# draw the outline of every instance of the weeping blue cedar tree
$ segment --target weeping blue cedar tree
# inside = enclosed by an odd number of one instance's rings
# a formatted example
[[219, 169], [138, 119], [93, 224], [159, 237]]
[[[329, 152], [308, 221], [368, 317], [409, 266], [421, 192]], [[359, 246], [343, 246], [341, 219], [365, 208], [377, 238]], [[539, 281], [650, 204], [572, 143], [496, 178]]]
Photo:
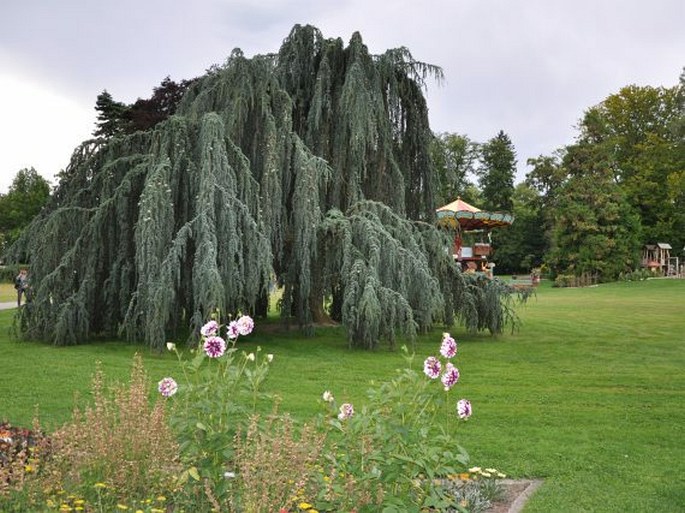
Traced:
[[[217, 308], [224, 316], [257, 311], [274, 279], [283, 287], [282, 316], [296, 319], [305, 332], [325, 316], [324, 298], [332, 298], [334, 314], [346, 325], [350, 346], [373, 348], [383, 339], [393, 344], [398, 334], [411, 337], [441, 321], [465, 320], [470, 327], [482, 328], [473, 294], [447, 253], [445, 235], [433, 227], [435, 185], [429, 150], [431, 137], [423, 89], [428, 78], [442, 79], [441, 69], [416, 61], [405, 47], [372, 56], [356, 32], [346, 47], [340, 39], [327, 39], [313, 26], [295, 26], [277, 53], [247, 58], [236, 49], [223, 66], [215, 66], [189, 86], [174, 115], [149, 130], [85, 142], [77, 148], [46, 210], [15, 245], [10, 256], [30, 258], [35, 300], [20, 312], [20, 328], [25, 336], [67, 345], [80, 342], [95, 334], [125, 334], [161, 350], [167, 339], [190, 327], [192, 332]], [[496, 294], [489, 306], [496, 312], [501, 300]]]

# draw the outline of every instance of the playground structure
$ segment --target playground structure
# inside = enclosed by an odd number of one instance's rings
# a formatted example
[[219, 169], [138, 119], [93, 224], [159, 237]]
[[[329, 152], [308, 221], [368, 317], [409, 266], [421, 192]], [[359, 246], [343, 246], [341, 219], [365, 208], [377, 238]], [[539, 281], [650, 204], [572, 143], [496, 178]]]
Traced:
[[453, 245], [451, 250], [454, 258], [461, 266], [464, 272], [482, 272], [491, 277], [493, 273], [494, 263], [488, 261], [493, 252], [490, 235], [492, 229], [511, 225], [514, 220], [514, 216], [508, 213], [484, 211], [465, 202], [460, 197], [456, 200], [436, 210], [437, 216], [437, 224], [454, 231], [455, 235]]
[[685, 277], [685, 262], [681, 263], [680, 257], [675, 256], [671, 256], [672, 247], [669, 243], [662, 243], [648, 244], [643, 247], [641, 263], [642, 267], [650, 270], [652, 273], [667, 277]]

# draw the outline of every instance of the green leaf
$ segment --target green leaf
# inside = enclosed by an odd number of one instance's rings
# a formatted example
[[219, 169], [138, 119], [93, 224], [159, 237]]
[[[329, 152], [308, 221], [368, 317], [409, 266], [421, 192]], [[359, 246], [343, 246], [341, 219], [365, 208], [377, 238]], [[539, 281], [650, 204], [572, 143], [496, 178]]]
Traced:
[[200, 476], [198, 471], [196, 467], [192, 466], [194, 467], [190, 467], [187, 471], [190, 476], [196, 481], [200, 481]]

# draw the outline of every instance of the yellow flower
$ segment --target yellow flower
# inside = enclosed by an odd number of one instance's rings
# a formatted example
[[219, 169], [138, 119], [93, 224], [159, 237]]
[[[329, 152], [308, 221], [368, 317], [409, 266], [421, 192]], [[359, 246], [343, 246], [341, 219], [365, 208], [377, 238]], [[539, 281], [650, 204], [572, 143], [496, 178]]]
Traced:
[[30, 473], [34, 471], [34, 467], [32, 465], [28, 464], [24, 466], [24, 469], [26, 473]]
[[117, 504], [117, 509], [124, 511], [129, 509], [129, 507], [123, 504]]
[[48, 507], [53, 508], [54, 508], [56, 504], [55, 503], [52, 499], [47, 499], [46, 503]]
[[139, 509], [134, 513], [144, 513], [143, 510]]
[[308, 510], [312, 508], [312, 505], [306, 502], [302, 502], [297, 506], [302, 510]]
[[162, 495], [158, 496], [156, 500], [160, 502], [162, 502], [166, 501], [166, 497]]
[[67, 504], [62, 504], [59, 509], [60, 512], [68, 512], [72, 511], [72, 508]]
[[156, 508], [152, 508], [150, 511], [152, 512], [150, 513], [165, 513], [165, 510]]
[[100, 488], [102, 489], [107, 488], [107, 486], [106, 484], [101, 482], [98, 482], [94, 484], [95, 489], [96, 488]]
[[85, 504], [85, 500], [83, 499], [76, 499], [78, 500], [74, 500], [74, 505], [77, 506], [81, 506]]
[[75, 509], [75, 511], [85, 511], [85, 508], [82, 506], [77, 506], [73, 509]]
[[323, 479], [324, 482], [329, 483], [331, 482], [331, 478], [328, 476], [324, 476]]

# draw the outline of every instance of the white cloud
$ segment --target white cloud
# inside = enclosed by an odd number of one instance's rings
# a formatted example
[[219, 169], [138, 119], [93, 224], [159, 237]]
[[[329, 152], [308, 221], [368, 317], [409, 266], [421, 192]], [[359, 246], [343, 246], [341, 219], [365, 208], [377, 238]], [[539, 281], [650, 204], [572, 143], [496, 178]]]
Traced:
[[[416, 59], [441, 66], [447, 75], [444, 87], [429, 83], [428, 102], [432, 129], [466, 134], [475, 141], [485, 141], [503, 129], [511, 138], [518, 153], [520, 179], [523, 175], [527, 158], [549, 153], [573, 141], [575, 126], [585, 110], [627, 85], [675, 86], [684, 63], [685, 33], [682, 29], [682, 0], [575, 0], [569, 3], [544, 0], [311, 0], [197, 0], [191, 3], [180, 0], [124, 0], [100, 3], [89, 0], [63, 0], [59, 2], [9, 2], [0, 19], [0, 74], [2, 78], [0, 130], [12, 139], [0, 139], [0, 189], [6, 187], [3, 175], [33, 164], [40, 172], [53, 173], [66, 163], [66, 157], [44, 165], [33, 159], [50, 152], [67, 155], [92, 131], [96, 96], [105, 88], [119, 101], [129, 103], [150, 95], [153, 87], [169, 74], [174, 81], [197, 76], [213, 64], [221, 64], [235, 47], [242, 48], [247, 56], [276, 51], [295, 23], [318, 26], [325, 37], [341, 37], [346, 44], [357, 30], [373, 54], [392, 48], [406, 45]], [[32, 95], [63, 106], [62, 122], [42, 117], [55, 109], [36, 109], [44, 114], [30, 117], [17, 106], [30, 107], [22, 95], [25, 88], [38, 88]], [[25, 142], [15, 128], [26, 119], [34, 119]], [[6, 112], [7, 105], [23, 119], [18, 122]], [[19, 161], [8, 161], [6, 153], [16, 154]], [[11, 57], [10, 67], [3, 62], [3, 54]], [[26, 148], [20, 159], [19, 147]]]
[[0, 125], [0, 140], [2, 144], [0, 167], [0, 192], [6, 192], [17, 172], [22, 169], [33, 167], [43, 176], [54, 184], [54, 175], [66, 166], [75, 147], [90, 136], [95, 118], [95, 111], [71, 99], [22, 77], [1, 73], [0, 78], [0, 111], [4, 120]]

